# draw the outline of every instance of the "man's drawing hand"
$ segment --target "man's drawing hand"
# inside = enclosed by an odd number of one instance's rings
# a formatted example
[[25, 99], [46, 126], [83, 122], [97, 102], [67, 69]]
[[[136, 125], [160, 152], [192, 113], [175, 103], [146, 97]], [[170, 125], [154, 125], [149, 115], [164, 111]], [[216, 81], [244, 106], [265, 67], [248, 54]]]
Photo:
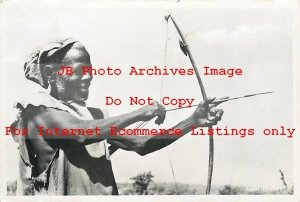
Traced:
[[153, 101], [152, 104], [153, 105], [148, 105], [143, 107], [140, 109], [139, 110], [142, 115], [142, 120], [144, 121], [148, 121], [157, 116], [157, 120], [156, 118], [155, 122], [158, 126], [159, 125], [163, 123], [165, 119], [166, 114], [166, 110], [164, 106], [158, 103], [157, 101]]

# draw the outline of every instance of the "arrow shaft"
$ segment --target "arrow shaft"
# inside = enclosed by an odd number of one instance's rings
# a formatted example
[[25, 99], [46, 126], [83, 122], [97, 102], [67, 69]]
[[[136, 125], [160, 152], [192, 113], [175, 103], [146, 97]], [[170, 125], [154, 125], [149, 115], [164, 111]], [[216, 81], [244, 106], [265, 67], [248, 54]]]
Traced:
[[[230, 98], [219, 100], [213, 103], [220, 104], [221, 104], [221, 103], [233, 100], [242, 99], [249, 98], [249, 97], [261, 95], [273, 93], [273, 91], [269, 91], [271, 92], [266, 92], [253, 94], [241, 96]], [[198, 104], [195, 104], [197, 105], [193, 105], [184, 107], [174, 108], [168, 109], [165, 111], [169, 112], [167, 111], [172, 111], [181, 109], [190, 108], [198, 106]]]

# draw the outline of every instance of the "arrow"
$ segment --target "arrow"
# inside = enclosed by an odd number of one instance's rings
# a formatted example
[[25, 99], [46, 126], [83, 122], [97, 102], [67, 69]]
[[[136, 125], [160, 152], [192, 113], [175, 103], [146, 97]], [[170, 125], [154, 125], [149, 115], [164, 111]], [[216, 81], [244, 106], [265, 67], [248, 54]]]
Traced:
[[[247, 98], [254, 96], [262, 95], [267, 94], [274, 93], [274, 91], [268, 91], [270, 92], [265, 92], [252, 94], [241, 96], [231, 98], [227, 98], [214, 101], [213, 104], [217, 104], [217, 105], [222, 103], [225, 102], [232, 100], [242, 99]], [[174, 108], [168, 109], [165, 111], [169, 112], [167, 111], [172, 111], [182, 109], [194, 107], [199, 106], [197, 105], [199, 104], [185, 107]]]

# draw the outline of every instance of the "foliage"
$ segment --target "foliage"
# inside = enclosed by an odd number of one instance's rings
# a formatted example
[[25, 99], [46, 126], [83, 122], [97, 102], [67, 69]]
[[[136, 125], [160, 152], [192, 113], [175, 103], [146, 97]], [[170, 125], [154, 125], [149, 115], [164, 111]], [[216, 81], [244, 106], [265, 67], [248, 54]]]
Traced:
[[[205, 185], [201, 185], [177, 183], [176, 184], [172, 183], [156, 183], [152, 181], [147, 188], [147, 194], [150, 195], [204, 195], [206, 186]], [[285, 195], [292, 194], [293, 186], [290, 188], [291, 192], [289, 192], [283, 187], [280, 189], [275, 190], [269, 189], [265, 189], [262, 187], [258, 187], [255, 189], [250, 190], [246, 187], [240, 186], [225, 185], [221, 186], [215, 186], [217, 185], [211, 187], [211, 195], [224, 194], [250, 195], [277, 195], [275, 194]], [[117, 183], [118, 189], [120, 195], [137, 195], [136, 190], [132, 183]], [[17, 185], [16, 181], [7, 183], [7, 195], [16, 195], [16, 189]]]
[[224, 187], [219, 190], [219, 194], [222, 195], [236, 195], [240, 192], [238, 188], [234, 187], [233, 187], [230, 185], [225, 185]]
[[151, 179], [154, 177], [150, 171], [148, 172], [141, 173], [134, 177], [133, 177], [129, 179], [134, 180], [133, 185], [133, 186], [135, 189], [135, 193], [139, 195], [148, 195], [148, 187], [150, 183], [150, 182], [154, 181]]
[[14, 181], [12, 182], [8, 182], [7, 185], [7, 194], [8, 196], [15, 195], [16, 195], [17, 183], [18, 182]]

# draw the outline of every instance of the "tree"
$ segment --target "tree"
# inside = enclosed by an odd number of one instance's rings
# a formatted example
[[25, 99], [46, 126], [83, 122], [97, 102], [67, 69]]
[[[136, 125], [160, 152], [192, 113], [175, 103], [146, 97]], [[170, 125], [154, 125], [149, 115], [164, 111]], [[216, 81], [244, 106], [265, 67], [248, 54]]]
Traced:
[[134, 190], [135, 188], [135, 193], [137, 193], [139, 195], [148, 195], [148, 187], [150, 183], [150, 182], [154, 181], [151, 179], [154, 177], [151, 172], [151, 171], [148, 172], [140, 173], [136, 176], [129, 179], [134, 180], [133, 184]]

